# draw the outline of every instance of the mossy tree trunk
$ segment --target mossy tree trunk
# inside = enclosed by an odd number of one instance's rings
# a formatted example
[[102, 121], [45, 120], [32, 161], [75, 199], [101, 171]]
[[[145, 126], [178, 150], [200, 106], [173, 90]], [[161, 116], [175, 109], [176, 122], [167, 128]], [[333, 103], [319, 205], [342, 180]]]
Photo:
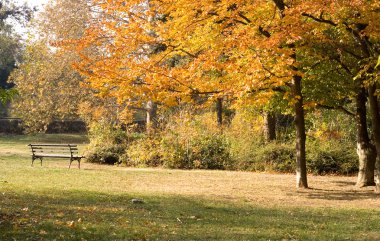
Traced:
[[301, 87], [302, 77], [297, 75], [293, 77], [293, 93], [296, 100], [294, 105], [295, 113], [296, 140], [296, 184], [297, 188], [308, 188], [307, 178], [306, 161], [306, 140], [305, 125], [305, 121], [303, 104], [302, 85]]
[[356, 116], [357, 142], [357, 152], [359, 160], [359, 169], [357, 181], [355, 186], [361, 187], [375, 185], [374, 180], [374, 171], [375, 167], [376, 155], [374, 146], [370, 143], [370, 139], [368, 134], [366, 118], [366, 92], [364, 88], [361, 88], [358, 93], [356, 97]]
[[376, 187], [375, 191], [380, 193], [380, 114], [379, 101], [377, 96], [375, 95], [376, 91], [376, 85], [374, 85], [369, 88], [369, 97], [370, 108], [372, 127], [374, 141], [376, 149], [377, 157], [375, 167], [375, 181]]
[[265, 111], [267, 112], [264, 112], [264, 137], [266, 142], [270, 142], [274, 140], [276, 140], [276, 117], [275, 113], [269, 111]]
[[217, 119], [217, 123], [219, 127], [222, 127], [223, 123], [223, 99], [221, 98], [217, 98], [216, 103], [216, 109]]

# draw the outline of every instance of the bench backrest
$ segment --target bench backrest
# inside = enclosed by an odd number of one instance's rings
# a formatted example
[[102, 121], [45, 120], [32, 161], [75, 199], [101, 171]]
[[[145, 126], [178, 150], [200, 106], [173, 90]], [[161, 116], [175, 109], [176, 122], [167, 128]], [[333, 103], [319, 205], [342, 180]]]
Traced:
[[30, 144], [27, 146], [30, 146], [32, 151], [32, 154], [38, 153], [53, 154], [65, 154], [73, 156], [78, 155], [78, 149], [76, 144]]

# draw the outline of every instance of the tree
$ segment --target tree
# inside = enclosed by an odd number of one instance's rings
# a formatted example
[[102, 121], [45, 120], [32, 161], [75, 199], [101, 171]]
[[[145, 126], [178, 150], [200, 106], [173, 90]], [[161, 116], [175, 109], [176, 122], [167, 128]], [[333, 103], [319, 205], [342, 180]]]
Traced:
[[29, 20], [32, 12], [27, 6], [17, 6], [7, 0], [0, 3], [0, 99], [3, 104], [10, 99], [15, 95], [15, 91], [9, 89], [13, 86], [9, 83], [7, 83], [7, 79], [11, 72], [15, 67], [16, 63], [19, 59], [21, 47], [20, 41], [20, 37], [16, 35], [12, 26], [7, 20], [12, 20], [17, 21], [22, 24]]
[[87, 24], [90, 20], [90, 16], [89, 9], [86, 1], [64, 1], [58, 0], [46, 6], [45, 10], [34, 20], [34, 27], [37, 31], [38, 35], [30, 40], [27, 45], [23, 59], [17, 70], [14, 71], [11, 77], [19, 93], [16, 103], [14, 105], [16, 113], [23, 117], [24, 123], [28, 126], [30, 131], [44, 131], [52, 120], [57, 119], [78, 118], [80, 103], [92, 100], [92, 96], [89, 89], [79, 87], [83, 79], [72, 67], [73, 63], [78, 60], [78, 56], [72, 52], [64, 51], [55, 44], [65, 38], [79, 38], [83, 33]]
[[0, 24], [1, 28], [4, 28], [7, 24], [8, 26], [7, 20], [9, 19], [13, 19], [22, 23], [26, 20], [29, 20], [32, 14], [32, 10], [26, 5], [20, 6], [18, 6], [11, 1], [7, 0], [3, 0], [0, 4]]
[[[369, 88], [369, 99], [370, 105], [371, 119], [373, 127], [373, 138], [374, 140], [377, 153], [377, 158], [375, 166], [375, 179], [376, 187], [375, 191], [380, 193], [380, 123], [380, 101], [378, 96], [379, 94], [377, 90], [379, 89], [379, 83], [374, 82]], [[375, 75], [371, 77], [373, 77], [378, 82], [380, 78], [379, 77], [380, 72], [378, 69], [378, 67], [380, 63], [380, 57], [379, 55], [378, 61], [375, 67], [374, 66]]]
[[[347, 80], [339, 82], [340, 86], [338, 88], [346, 90], [343, 98], [341, 94], [337, 95], [344, 99], [352, 99], [356, 104], [355, 118], [357, 125], [357, 151], [359, 158], [359, 173], [357, 182], [357, 186], [365, 186], [374, 184], [374, 171], [376, 155], [376, 151], [370, 140], [366, 118], [367, 113], [366, 109], [367, 95], [368, 91], [371, 104], [371, 111], [373, 131], [376, 133], [379, 129], [379, 123], [376, 118], [379, 114], [375, 107], [376, 100], [375, 94], [377, 86], [376, 81], [371, 81], [368, 77], [372, 72], [379, 54], [379, 37], [380, 35], [378, 22], [379, 12], [379, 3], [376, 1], [367, 1], [365, 5], [358, 1], [354, 1], [348, 4], [343, 1], [339, 2], [331, 1], [327, 8], [325, 2], [315, 3], [320, 10], [313, 13], [309, 11], [303, 11], [302, 15], [306, 17], [314, 27], [314, 31], [315, 35], [310, 37], [316, 39], [319, 43], [319, 47], [314, 49], [319, 55], [318, 60], [324, 62], [326, 58], [333, 67], [335, 72], [345, 72], [344, 76]], [[342, 109], [342, 106], [337, 105], [338, 109]], [[375, 143], [377, 138], [375, 134]]]

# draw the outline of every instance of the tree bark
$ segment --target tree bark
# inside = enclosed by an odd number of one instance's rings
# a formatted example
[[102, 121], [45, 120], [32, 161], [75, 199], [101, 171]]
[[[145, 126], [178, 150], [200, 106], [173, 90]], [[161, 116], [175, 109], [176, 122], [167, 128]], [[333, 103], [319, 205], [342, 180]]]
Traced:
[[148, 134], [155, 130], [157, 127], [157, 104], [152, 101], [148, 101], [145, 108], [146, 110], [146, 130]]
[[355, 185], [359, 187], [370, 186], [375, 185], [374, 180], [374, 173], [376, 157], [375, 150], [374, 146], [370, 143], [370, 139], [368, 134], [366, 118], [366, 93], [364, 88], [361, 88], [358, 93], [356, 97], [356, 117], [357, 139], [357, 152], [359, 159], [359, 169], [357, 181]]
[[295, 113], [296, 140], [296, 184], [297, 188], [308, 188], [307, 178], [306, 159], [306, 142], [305, 123], [303, 103], [302, 88], [301, 82], [303, 77], [297, 75], [293, 77], [293, 90], [294, 98], [296, 98], [296, 101], [294, 105]]
[[265, 140], [266, 142], [270, 142], [276, 139], [276, 115], [272, 112], [267, 111], [265, 112], [264, 113], [264, 134]]
[[[294, 75], [292, 82], [293, 94], [293, 98], [296, 98], [296, 101], [294, 105], [295, 116], [296, 138], [296, 184], [297, 188], [308, 188], [307, 178], [306, 161], [306, 142], [305, 123], [303, 103], [302, 86], [302, 77], [298, 75]], [[281, 18], [285, 17], [284, 13], [286, 5], [284, 0], [273, 0], [277, 8], [280, 12]], [[295, 48], [294, 44], [289, 44], [288, 47], [292, 49], [294, 52], [291, 57], [296, 61], [297, 61]], [[291, 68], [296, 71], [298, 70], [296, 66], [292, 65], [291, 64]]]
[[218, 126], [221, 127], [223, 123], [223, 99], [221, 98], [217, 98], [216, 105], [217, 122]]
[[373, 136], [374, 141], [377, 155], [377, 157], [375, 165], [375, 178], [374, 176], [376, 186], [375, 190], [376, 192], [380, 192], [380, 111], [378, 98], [375, 94], [376, 90], [376, 85], [374, 85], [369, 88], [369, 97], [370, 109], [372, 126]]

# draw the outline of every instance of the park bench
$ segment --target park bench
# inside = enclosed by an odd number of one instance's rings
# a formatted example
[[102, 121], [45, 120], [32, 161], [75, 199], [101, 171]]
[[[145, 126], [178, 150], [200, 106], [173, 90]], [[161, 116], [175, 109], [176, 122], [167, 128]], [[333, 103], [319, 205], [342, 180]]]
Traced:
[[78, 167], [80, 170], [80, 162], [83, 157], [84, 159], [84, 156], [79, 155], [77, 145], [73, 144], [31, 144], [27, 145], [30, 146], [32, 153], [32, 167], [35, 159], [40, 159], [41, 163], [41, 167], [43, 158], [55, 158], [70, 159], [69, 169], [71, 167], [71, 163], [74, 161], [78, 161]]

